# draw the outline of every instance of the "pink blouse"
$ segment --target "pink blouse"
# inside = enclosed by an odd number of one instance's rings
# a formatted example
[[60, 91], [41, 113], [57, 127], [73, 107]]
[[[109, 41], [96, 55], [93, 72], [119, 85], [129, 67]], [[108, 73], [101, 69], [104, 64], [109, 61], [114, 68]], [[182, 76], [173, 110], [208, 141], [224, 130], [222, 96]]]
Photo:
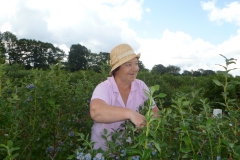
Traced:
[[[125, 108], [129, 108], [137, 111], [140, 105], [143, 105], [147, 98], [144, 93], [144, 89], [148, 91], [149, 91], [148, 87], [146, 85], [143, 81], [136, 79], [132, 82], [131, 86], [131, 90], [129, 96], [127, 100], [126, 107], [125, 105], [117, 87], [114, 77], [112, 76], [113, 77], [108, 77], [105, 81], [98, 84], [93, 93], [92, 96], [91, 100], [96, 99], [100, 99], [106, 102], [108, 105], [121, 107]], [[126, 121], [120, 121], [122, 122], [107, 123], [109, 124], [95, 122], [91, 130], [91, 140], [92, 142], [96, 142], [94, 146], [94, 149], [102, 148], [103, 150], [107, 150], [105, 143], [106, 143], [104, 139], [100, 136], [103, 134], [104, 129], [108, 129], [108, 134], [114, 130], [117, 130], [120, 126], [121, 124], [125, 122]]]

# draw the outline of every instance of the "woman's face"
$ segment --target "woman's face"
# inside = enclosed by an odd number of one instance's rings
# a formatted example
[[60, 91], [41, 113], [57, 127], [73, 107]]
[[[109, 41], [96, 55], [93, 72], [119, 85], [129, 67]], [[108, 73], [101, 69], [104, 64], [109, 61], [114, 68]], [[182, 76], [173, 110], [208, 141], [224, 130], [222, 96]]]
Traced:
[[134, 58], [121, 65], [118, 71], [116, 72], [116, 76], [122, 80], [127, 82], [131, 82], [135, 80], [138, 72], [139, 71], [138, 60], [137, 58]]

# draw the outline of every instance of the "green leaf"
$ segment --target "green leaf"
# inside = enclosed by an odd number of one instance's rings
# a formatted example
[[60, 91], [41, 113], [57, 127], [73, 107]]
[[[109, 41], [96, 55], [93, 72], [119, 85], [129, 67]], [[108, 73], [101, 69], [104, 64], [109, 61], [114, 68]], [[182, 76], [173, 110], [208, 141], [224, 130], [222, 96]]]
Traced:
[[155, 142], [153, 142], [156, 148], [160, 153], [161, 151], [161, 149], [159, 143], [158, 143], [154, 141]]
[[161, 93], [157, 96], [161, 98], [167, 97], [166, 96], [166, 94], [162, 93]]
[[184, 137], [184, 139], [183, 139], [187, 147], [190, 147], [191, 139], [188, 137]]
[[240, 84], [240, 81], [230, 81], [229, 83], [237, 85], [238, 84]]
[[3, 160], [10, 160], [12, 158], [9, 156], [10, 155], [6, 156]]
[[193, 160], [199, 160], [199, 155], [195, 154], [193, 156]]
[[240, 155], [237, 153], [233, 155], [234, 159], [240, 159]]
[[[228, 77], [229, 76], [228, 71], [218, 71], [218, 73], [223, 75], [224, 77]], [[225, 67], [224, 67], [225, 69], [227, 68]], [[222, 65], [222, 67], [223, 67], [223, 66]]]
[[14, 147], [16, 148], [12, 148], [12, 152], [16, 150], [17, 150], [21, 149], [18, 147]]
[[187, 126], [181, 125], [180, 126], [183, 131], [186, 131], [187, 130]]
[[159, 90], [159, 85], [157, 85], [149, 87], [150, 92], [151, 96], [152, 96], [155, 91]]
[[167, 114], [169, 114], [173, 111], [172, 110], [171, 108], [167, 108]]
[[230, 148], [234, 149], [232, 148], [234, 148], [234, 143], [229, 143]]
[[55, 106], [55, 100], [50, 99], [49, 101], [48, 99], [48, 103], [52, 106]]
[[220, 94], [224, 97], [228, 97], [226, 96], [230, 94], [227, 92], [223, 92]]
[[189, 154], [185, 154], [181, 157], [184, 159], [188, 158], [189, 159], [190, 159], [190, 155]]
[[214, 83], [218, 85], [219, 86], [224, 86], [219, 80], [215, 79], [213, 79]]
[[0, 144], [0, 148], [1, 147], [7, 148], [7, 146], [3, 144]]
[[228, 141], [224, 139], [222, 139], [222, 141], [226, 146], [230, 146], [228, 144]]
[[13, 144], [14, 143], [10, 140], [7, 141], [7, 145], [10, 149], [11, 148]]
[[226, 104], [220, 102], [216, 102], [216, 103], [221, 105], [222, 106], [226, 107]]
[[7, 151], [7, 149], [3, 148], [5, 149], [1, 149], [0, 147], [0, 151]]
[[199, 125], [199, 128], [202, 129], [206, 129], [206, 126], [203, 125]]
[[173, 129], [175, 130], [173, 131], [178, 131], [182, 129], [178, 127]]
[[235, 152], [240, 154], [240, 145], [236, 146], [234, 148]]
[[149, 91], [148, 91], [144, 89], [143, 88], [144, 93], [147, 98], [150, 98], [150, 94]]
[[231, 61], [226, 61], [228, 62], [226, 64], [228, 65], [233, 64], [237, 64], [233, 61], [231, 60], [236, 60], [234, 59], [228, 59]]
[[108, 131], [108, 130], [104, 128], [104, 135], [107, 135]]
[[189, 147], [185, 148], [181, 148], [180, 151], [184, 153], [188, 153], [191, 152], [191, 148], [187, 148]]
[[79, 135], [81, 139], [84, 139], [85, 135], [82, 133], [77, 134]]
[[180, 109], [175, 105], [171, 105], [172, 107], [178, 110]]
[[188, 101], [184, 101], [183, 104], [183, 106], [187, 106], [191, 103]]
[[88, 144], [89, 143], [85, 142], [81, 145], [86, 146], [88, 146]]
[[76, 155], [72, 155], [67, 158], [68, 159], [74, 159], [72, 158], [76, 159]]
[[142, 152], [141, 151], [137, 149], [127, 148], [126, 151], [126, 155], [131, 156], [135, 155], [139, 155], [142, 156]]
[[143, 153], [142, 159], [144, 160], [148, 160], [150, 158], [152, 151], [151, 149], [145, 149]]
[[20, 154], [17, 153], [11, 156], [13, 157], [10, 158], [14, 159]]
[[212, 118], [208, 118], [206, 124], [207, 128], [210, 128], [212, 124], [212, 120], [213, 122]]
[[147, 135], [143, 134], [139, 136], [139, 143], [141, 144], [145, 142], [146, 140], [146, 136]]

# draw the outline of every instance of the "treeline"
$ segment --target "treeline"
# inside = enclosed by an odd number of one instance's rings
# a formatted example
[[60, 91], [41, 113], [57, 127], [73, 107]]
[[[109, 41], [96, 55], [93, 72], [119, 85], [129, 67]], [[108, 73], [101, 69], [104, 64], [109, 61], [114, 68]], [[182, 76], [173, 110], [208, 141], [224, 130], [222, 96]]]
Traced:
[[[54, 64], [58, 64], [60, 62], [64, 65], [64, 69], [68, 70], [72, 72], [82, 70], [93, 70], [100, 73], [101, 69], [100, 66], [103, 64], [107, 64], [106, 67], [109, 67], [109, 52], [92, 53], [91, 50], [82, 45], [78, 44], [72, 44], [69, 52], [67, 55], [64, 51], [50, 43], [29, 39], [19, 39], [12, 33], [7, 31], [0, 34], [0, 48], [1, 50], [0, 55], [3, 60], [10, 65], [17, 64], [28, 70], [31, 69], [36, 69], [36, 68], [45, 70], [49, 69], [50, 65]], [[139, 67], [141, 71], [146, 71], [151, 73], [164, 74], [166, 73], [174, 75], [185, 75], [199, 77], [197, 76], [202, 76], [213, 75], [217, 73], [211, 70], [207, 70], [199, 69], [195, 71], [190, 71], [184, 70], [182, 74], [180, 74], [181, 68], [177, 66], [172, 65], [166, 66], [159, 64], [154, 65], [151, 71], [145, 67], [141, 60], [139, 63]]]

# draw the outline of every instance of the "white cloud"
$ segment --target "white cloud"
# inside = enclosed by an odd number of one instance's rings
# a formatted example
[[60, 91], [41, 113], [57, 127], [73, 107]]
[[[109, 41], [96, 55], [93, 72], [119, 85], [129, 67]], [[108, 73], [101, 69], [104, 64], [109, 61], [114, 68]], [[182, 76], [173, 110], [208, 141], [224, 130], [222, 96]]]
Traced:
[[215, 6], [215, 3], [218, 1], [209, 1], [207, 2], [203, 2], [201, 3], [203, 10], [209, 11], [209, 18], [212, 22], [213, 21], [217, 22], [221, 24], [222, 22], [226, 22], [235, 23], [238, 25], [240, 25], [240, 3], [236, 1], [226, 5], [227, 6], [223, 8], [219, 8]]
[[[135, 30], [129, 26], [129, 21], [136, 21], [145, 23], [149, 23], [148, 28], [155, 24], [146, 19], [142, 20], [142, 14], [150, 11], [150, 8], [143, 10], [143, 0], [90, 0], [86, 1], [72, 0], [67, 1], [61, 0], [14, 0], [10, 1], [4, 1], [7, 7], [0, 11], [0, 27], [1, 31], [10, 30], [19, 38], [34, 39], [54, 44], [68, 53], [70, 45], [79, 43], [90, 49], [93, 53], [108, 52], [115, 46], [121, 43], [128, 43], [138, 52], [142, 53], [141, 59], [146, 67], [150, 69], [157, 64], [163, 64], [164, 66], [173, 65], [179, 66], [183, 70], [194, 70], [203, 69], [220, 70], [221, 68], [214, 64], [224, 64], [224, 59], [218, 54], [222, 54], [229, 58], [235, 58], [240, 60], [239, 52], [240, 30], [225, 41], [217, 45], [214, 45], [200, 38], [193, 39], [191, 35], [180, 31], [172, 32], [167, 29], [164, 31], [156, 31], [156, 35], [162, 35], [162, 37], [144, 39], [139, 37]], [[209, 16], [212, 21], [225, 21], [239, 24], [239, 12], [236, 11], [239, 5], [237, 2], [231, 3], [221, 10], [215, 6], [215, 2], [202, 2], [203, 9], [209, 11]], [[235, 73], [240, 75], [239, 70]], [[148, 35], [146, 31], [144, 34]]]
[[8, 21], [12, 25], [12, 29], [18, 38], [24, 38], [35, 39], [61, 45], [61, 44], [65, 44], [69, 49], [72, 44], [80, 43], [83, 44], [93, 52], [98, 53], [101, 51], [109, 51], [112, 46], [122, 42], [133, 42], [136, 34], [134, 30], [128, 27], [128, 20], [140, 21], [142, 17], [142, 6], [143, 0], [91, 0], [85, 1], [71, 0], [67, 1], [63, 0], [50, 0], [52, 1], [44, 0], [15, 0], [8, 4], [8, 1], [4, 2], [7, 6], [12, 6], [5, 10], [1, 10], [0, 22], [0, 27], [3, 30], [9, 30], [9, 25], [1, 25]]
[[[140, 60], [142, 61], [146, 68], [151, 69], [154, 65], [161, 64], [165, 66], [172, 65], [179, 66], [181, 69], [181, 71], [186, 70], [190, 71], [192, 70], [196, 70], [200, 69], [217, 71], [218, 70], [224, 70], [219, 66], [215, 64], [225, 65], [225, 59], [219, 55], [221, 54], [229, 58], [234, 58], [240, 60], [240, 46], [238, 45], [240, 41], [240, 30], [238, 30], [237, 35], [231, 37], [227, 40], [220, 44], [216, 45], [211, 44], [200, 39], [194, 39], [189, 35], [185, 33], [181, 32], [170, 32], [169, 30], [165, 30], [162, 37], [159, 39], [137, 39], [140, 44], [138, 51], [142, 53]], [[234, 67], [240, 68], [240, 64], [238, 63], [235, 65], [230, 66], [230, 68], [236, 68]], [[240, 75], [240, 71], [238, 70], [231, 73], [235, 75]]]
[[146, 8], [146, 12], [150, 12], [152, 10], [150, 8]]
[[5, 16], [4, 19], [6, 20], [7, 18], [16, 17], [16, 14], [15, 14], [18, 9], [18, 0], [13, 0], [9, 1], [1, 1], [1, 4], [0, 15], [4, 15]]
[[1, 33], [2, 32], [11, 31], [12, 27], [10, 23], [9, 22], [5, 22], [0, 28]]

